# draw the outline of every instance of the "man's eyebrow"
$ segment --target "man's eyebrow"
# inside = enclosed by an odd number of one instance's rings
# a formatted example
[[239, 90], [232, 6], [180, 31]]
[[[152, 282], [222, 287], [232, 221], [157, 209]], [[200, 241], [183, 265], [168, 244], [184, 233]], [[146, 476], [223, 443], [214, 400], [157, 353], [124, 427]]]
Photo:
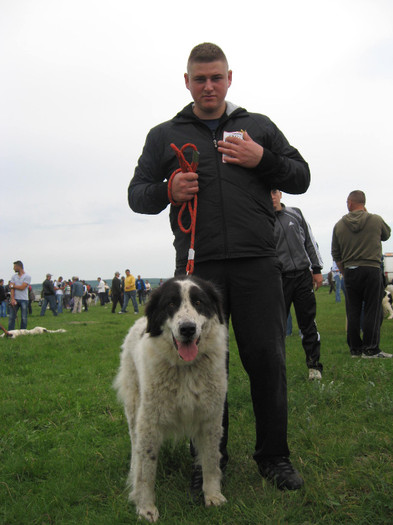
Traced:
[[214, 79], [215, 78], [223, 78], [223, 75], [221, 73], [217, 73], [210, 76], [204, 75], [196, 75], [192, 77], [193, 79], [197, 80], [210, 78]]

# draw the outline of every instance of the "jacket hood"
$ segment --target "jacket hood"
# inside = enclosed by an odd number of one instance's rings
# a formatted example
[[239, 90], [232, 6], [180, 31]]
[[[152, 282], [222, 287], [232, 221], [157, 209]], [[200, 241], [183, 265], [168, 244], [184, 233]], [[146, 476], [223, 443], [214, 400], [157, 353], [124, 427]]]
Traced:
[[355, 233], [359, 232], [363, 230], [370, 216], [370, 214], [362, 210], [356, 210], [358, 211], [351, 212], [344, 216], [343, 217], [343, 221], [348, 228], [349, 228], [351, 232]]

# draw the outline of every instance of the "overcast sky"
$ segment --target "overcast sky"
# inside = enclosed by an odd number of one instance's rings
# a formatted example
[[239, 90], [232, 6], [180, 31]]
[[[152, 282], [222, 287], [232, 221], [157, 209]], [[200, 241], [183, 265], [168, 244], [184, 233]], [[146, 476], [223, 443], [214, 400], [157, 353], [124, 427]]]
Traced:
[[[389, 0], [274, 0], [209, 2], [98, 0], [2, 0], [0, 7], [0, 198], [0, 278], [10, 279], [13, 261], [21, 258], [34, 283], [43, 281], [47, 272], [68, 278], [75, 274], [85, 279], [106, 278], [129, 267], [132, 273], [148, 277], [168, 277], [173, 274], [174, 254], [167, 210], [156, 216], [135, 215], [127, 205], [127, 188], [150, 127], [171, 118], [191, 100], [182, 80], [191, 47], [207, 40], [222, 46], [234, 75], [227, 99], [252, 111], [268, 115], [309, 163], [313, 180], [305, 196], [284, 196], [283, 203], [301, 208], [320, 247], [326, 272], [331, 266], [330, 245], [333, 226], [346, 211], [346, 196], [353, 188], [366, 191], [368, 211], [380, 214], [393, 228], [392, 182], [393, 122], [393, 3]], [[383, 251], [393, 251], [393, 239], [383, 244]]]

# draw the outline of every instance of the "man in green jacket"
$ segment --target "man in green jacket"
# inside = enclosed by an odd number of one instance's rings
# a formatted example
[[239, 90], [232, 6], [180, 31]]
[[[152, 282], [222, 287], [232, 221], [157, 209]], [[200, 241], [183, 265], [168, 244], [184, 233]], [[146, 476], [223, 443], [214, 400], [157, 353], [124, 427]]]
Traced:
[[[392, 354], [382, 352], [379, 347], [380, 337], [380, 328], [383, 318], [382, 313], [383, 279], [381, 268], [382, 250], [381, 241], [386, 241], [390, 236], [390, 228], [379, 215], [368, 213], [365, 207], [366, 199], [364, 192], [356, 189], [350, 193], [347, 199], [347, 207], [349, 212], [334, 226], [332, 242], [332, 256], [344, 277], [346, 296], [346, 309], [348, 322], [347, 335], [348, 346], [353, 357], [382, 358], [391, 358]], [[363, 337], [360, 336], [360, 321], [363, 304], [364, 303]]]

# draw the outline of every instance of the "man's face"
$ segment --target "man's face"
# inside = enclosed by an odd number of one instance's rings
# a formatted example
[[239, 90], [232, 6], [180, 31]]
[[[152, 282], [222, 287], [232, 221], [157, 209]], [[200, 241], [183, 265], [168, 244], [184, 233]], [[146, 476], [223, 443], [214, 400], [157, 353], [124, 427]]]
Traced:
[[279, 211], [281, 208], [281, 201], [282, 195], [281, 191], [277, 190], [272, 190], [271, 192], [271, 196], [273, 204], [273, 207], [275, 211]]
[[184, 75], [186, 86], [189, 90], [195, 103], [194, 110], [196, 116], [202, 119], [213, 119], [220, 118], [224, 112], [226, 107], [225, 98], [232, 81], [232, 71], [228, 70], [226, 63], [223, 61], [213, 61], [215, 62], [203, 63], [195, 62], [191, 63], [189, 71]]

